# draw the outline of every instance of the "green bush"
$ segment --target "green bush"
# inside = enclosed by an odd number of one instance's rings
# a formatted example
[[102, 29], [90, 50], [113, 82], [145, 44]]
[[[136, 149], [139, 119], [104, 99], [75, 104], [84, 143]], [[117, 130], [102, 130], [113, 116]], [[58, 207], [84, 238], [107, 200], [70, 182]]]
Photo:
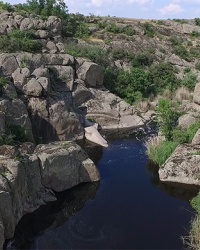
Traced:
[[194, 21], [195, 19], [195, 24], [198, 26], [200, 26], [200, 18], [195, 18]]
[[143, 24], [142, 23], [143, 30], [144, 28], [145, 35], [146, 35], [152, 38], [153, 36], [154, 38], [155, 32], [154, 28], [150, 23], [146, 22]]
[[42, 46], [38, 41], [34, 40], [35, 39], [34, 32], [32, 31], [28, 31], [14, 30], [11, 32], [6, 36], [0, 36], [0, 51], [5, 52], [12, 53], [18, 51], [37, 52], [41, 52]]
[[68, 54], [70, 54], [76, 57], [82, 57], [87, 58], [96, 63], [100, 65], [105, 68], [109, 65], [109, 56], [107, 52], [103, 49], [101, 47], [89, 45], [88, 45], [69, 44], [68, 43], [66, 50], [64, 51]]
[[158, 124], [159, 124], [161, 133], [163, 134], [168, 141], [172, 141], [173, 139], [173, 130], [174, 128], [177, 124], [178, 117], [178, 113], [172, 108], [172, 105], [169, 100], [163, 99], [161, 99], [158, 104], [158, 106], [156, 110], [156, 117]]
[[177, 144], [188, 143], [189, 141], [189, 136], [187, 132], [176, 128], [177, 129], [174, 129], [172, 133], [173, 133], [172, 137], [173, 141], [179, 143]]
[[154, 151], [151, 156], [151, 160], [160, 166], [169, 158], [174, 151], [175, 149], [178, 145], [178, 143], [176, 142], [168, 141], [164, 141], [159, 147], [155, 148], [154, 147]]
[[193, 91], [197, 82], [197, 75], [191, 71], [189, 71], [184, 77], [181, 82], [181, 86], [184, 86], [190, 90]]
[[112, 58], [115, 60], [124, 59], [126, 57], [126, 53], [123, 49], [119, 48], [114, 48], [112, 51]]
[[200, 70], [200, 62], [198, 61], [195, 65], [195, 69]]
[[132, 62], [132, 66], [135, 67], [140, 67], [149, 66], [153, 63], [153, 59], [151, 55], [142, 53], [142, 54], [135, 55], [131, 61]]
[[159, 63], [161, 64], [156, 64], [151, 66], [149, 69], [149, 76], [151, 84], [153, 84], [155, 88], [156, 94], [159, 93], [161, 93], [162, 94], [165, 89], [169, 89], [171, 91], [176, 90], [180, 85], [180, 80], [178, 80], [175, 74], [176, 73], [177, 73], [173, 67], [170, 63]]
[[189, 126], [189, 128], [187, 130], [188, 137], [188, 141], [191, 142], [194, 137], [194, 136], [200, 127], [200, 121], [197, 121], [197, 122]]

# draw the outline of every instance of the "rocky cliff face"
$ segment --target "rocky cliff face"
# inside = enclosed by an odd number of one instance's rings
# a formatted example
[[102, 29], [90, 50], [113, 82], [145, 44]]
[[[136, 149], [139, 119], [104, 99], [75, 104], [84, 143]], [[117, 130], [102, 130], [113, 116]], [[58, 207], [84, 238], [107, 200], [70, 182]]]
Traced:
[[[0, 249], [2, 248], [4, 240], [12, 237], [17, 223], [25, 213], [33, 211], [39, 206], [55, 199], [53, 191], [60, 192], [83, 182], [99, 181], [99, 174], [94, 164], [77, 144], [71, 141], [84, 138], [84, 127], [88, 126], [85, 117], [94, 119], [99, 122], [102, 128], [117, 131], [122, 129], [129, 130], [145, 124], [145, 120], [137, 115], [135, 109], [108, 91], [103, 86], [103, 69], [98, 65], [84, 58], [77, 58], [64, 53], [64, 46], [61, 35], [62, 27], [60, 19], [56, 17], [50, 17], [45, 21], [32, 15], [22, 16], [15, 13], [0, 13], [0, 35], [8, 35], [14, 30], [18, 29], [22, 31], [30, 30], [34, 31], [37, 40], [42, 46], [42, 52], [36, 54], [24, 52], [10, 53], [0, 53], [0, 133], [5, 144], [10, 143], [9, 138], [13, 136], [10, 132], [14, 130], [16, 145], [0, 145], [0, 154]], [[17, 136], [22, 133], [23, 137], [23, 144]], [[49, 143], [36, 146], [38, 142]]]
[[[88, 157], [86, 153], [76, 143], [68, 141], [63, 142], [56, 142], [48, 144], [38, 145], [35, 149], [35, 151], [33, 146], [31, 151], [26, 142], [24, 145], [24, 149], [20, 156], [17, 157], [11, 152], [16, 151], [16, 147], [12, 146], [1, 146], [1, 151], [4, 152], [4, 156], [1, 154], [0, 169], [0, 250], [3, 246], [4, 240], [12, 237], [14, 233], [15, 227], [21, 218], [25, 213], [29, 213], [35, 210], [41, 205], [45, 205], [47, 202], [56, 200], [53, 190], [59, 192], [84, 182], [99, 181], [99, 173], [94, 164]], [[5, 154], [7, 149], [7, 157]]]

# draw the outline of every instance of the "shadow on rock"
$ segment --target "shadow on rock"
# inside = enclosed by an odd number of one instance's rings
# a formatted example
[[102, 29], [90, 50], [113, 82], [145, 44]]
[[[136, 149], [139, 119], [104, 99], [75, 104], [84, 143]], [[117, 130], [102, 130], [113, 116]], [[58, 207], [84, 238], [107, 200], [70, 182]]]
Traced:
[[41, 232], [47, 229], [56, 228], [65, 223], [72, 215], [80, 210], [84, 205], [86, 201], [94, 198], [99, 187], [99, 182], [95, 182], [91, 183], [84, 183], [77, 186], [66, 191], [62, 192], [56, 194], [57, 198], [57, 201], [48, 203], [47, 205], [41, 207], [32, 213], [26, 215], [21, 219], [16, 228], [15, 234], [12, 240], [8, 241], [4, 249], [29, 249], [32, 241], [34, 237], [35, 237]]

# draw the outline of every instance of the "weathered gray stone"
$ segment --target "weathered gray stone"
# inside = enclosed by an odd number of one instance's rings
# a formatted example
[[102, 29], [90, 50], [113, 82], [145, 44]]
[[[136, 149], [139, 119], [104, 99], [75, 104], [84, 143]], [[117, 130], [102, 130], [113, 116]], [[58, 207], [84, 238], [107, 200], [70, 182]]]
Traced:
[[28, 18], [25, 18], [21, 21], [20, 26], [20, 30], [24, 31], [25, 30], [29, 30], [34, 28], [34, 25], [32, 19]]
[[47, 50], [51, 53], [57, 53], [58, 51], [58, 50], [54, 42], [50, 41], [48, 41], [46, 45]]
[[27, 83], [26, 74], [22, 73], [20, 68], [17, 68], [12, 74], [13, 82], [15, 87], [18, 89], [22, 91], [23, 90], [23, 86]]
[[187, 129], [190, 125], [194, 124], [197, 120], [198, 119], [189, 114], [184, 114], [186, 115], [181, 115], [183, 116], [179, 117], [178, 122], [178, 126], [183, 129]]
[[200, 105], [200, 82], [196, 84], [194, 91], [193, 99], [194, 103], [195, 103], [199, 105]]
[[13, 125], [17, 125], [25, 129], [27, 136], [28, 139], [33, 142], [34, 141], [32, 133], [32, 127], [28, 114], [25, 104], [19, 99], [15, 99], [11, 101], [7, 100], [0, 100], [0, 109], [5, 115], [5, 122], [8, 124]]
[[64, 53], [65, 47], [63, 43], [59, 42], [60, 43], [56, 43], [57, 50], [62, 53]]
[[46, 26], [53, 34], [60, 35], [62, 30], [62, 26], [61, 21], [58, 17], [54, 16], [49, 16], [47, 21], [46, 22]]
[[199, 128], [195, 135], [192, 141], [192, 144], [200, 144], [200, 130]]
[[144, 125], [145, 121], [144, 119], [140, 117], [135, 114], [135, 108], [126, 103], [120, 98], [109, 92], [109, 91], [97, 89], [89, 89], [94, 97], [81, 105], [87, 108], [87, 113], [86, 118], [93, 118], [96, 122], [100, 124], [102, 129], [106, 131], [119, 131], [124, 132]]
[[42, 92], [43, 90], [41, 84], [34, 78], [32, 78], [27, 84], [23, 86], [23, 90], [26, 95], [36, 97], [42, 96]]
[[55, 79], [55, 82], [57, 91], [72, 91], [73, 89], [73, 85], [75, 77], [75, 73], [74, 69], [70, 66], [60, 66], [54, 65], [56, 66], [51, 66], [51, 68], [56, 74], [59, 79], [66, 84], [62, 85], [62, 86], [57, 83]]
[[1, 54], [0, 57], [0, 65], [2, 72], [5, 76], [11, 76], [12, 74], [19, 66], [15, 57], [11, 54]]
[[12, 83], [8, 83], [10, 84], [5, 84], [7, 85], [3, 86], [2, 90], [4, 95], [8, 98], [10, 99], [14, 99], [17, 98], [17, 93]]
[[55, 129], [59, 139], [62, 140], [70, 140], [79, 139], [83, 138], [84, 132], [83, 128], [77, 116], [74, 112], [71, 112], [69, 107], [67, 107], [66, 103], [63, 101], [52, 101], [49, 110], [49, 121], [53, 128]]
[[45, 30], [37, 30], [35, 34], [37, 35], [35, 36], [37, 36], [41, 39], [48, 39], [49, 37], [49, 31]]
[[48, 78], [49, 77], [49, 73], [48, 69], [43, 67], [44, 68], [38, 68], [33, 71], [32, 75], [36, 77], [36, 79], [41, 78], [39, 77], [44, 77]]
[[50, 90], [50, 85], [49, 78], [45, 77], [41, 77], [37, 79], [40, 84], [42, 87], [44, 91], [43, 90], [44, 94], [48, 94]]
[[196, 145], [184, 144], [179, 146], [178, 146], [174, 152], [167, 161], [163, 164], [159, 170], [159, 176], [161, 181], [165, 181], [172, 182], [188, 184], [200, 185], [200, 157], [199, 153], [200, 149], [200, 145]]
[[94, 164], [88, 157], [86, 153], [75, 143], [66, 141], [67, 142], [57, 142], [46, 145], [40, 145], [36, 147], [35, 152], [40, 160], [41, 164], [40, 163], [41, 168], [42, 184], [47, 187], [59, 192], [65, 190], [78, 184], [81, 182], [95, 181], [99, 181], [99, 174]]
[[90, 90], [84, 86], [84, 85], [80, 83], [76, 83], [74, 88], [73, 89], [72, 95], [73, 97], [73, 101], [74, 105], [78, 107], [82, 105], [85, 102], [94, 97]]
[[0, 134], [4, 133], [5, 131], [5, 112], [2, 112], [0, 109]]
[[85, 62], [78, 68], [77, 73], [77, 77], [85, 82], [87, 85], [95, 87], [100, 86], [103, 84], [103, 69], [98, 65], [94, 63], [90, 62]]

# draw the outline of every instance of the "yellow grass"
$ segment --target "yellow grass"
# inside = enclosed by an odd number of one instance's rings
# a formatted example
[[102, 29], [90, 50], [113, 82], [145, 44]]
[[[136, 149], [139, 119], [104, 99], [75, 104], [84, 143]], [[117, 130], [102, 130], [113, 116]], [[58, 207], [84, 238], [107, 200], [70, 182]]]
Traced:
[[200, 217], [198, 214], [195, 219], [192, 222], [191, 229], [189, 235], [190, 236], [185, 236], [182, 238], [183, 242], [183, 244], [187, 246], [187, 249], [192, 250], [200, 250]]
[[175, 99], [181, 102], [183, 100], [192, 100], [193, 96], [193, 94], [185, 87], [180, 87], [180, 88], [176, 90], [175, 95]]

